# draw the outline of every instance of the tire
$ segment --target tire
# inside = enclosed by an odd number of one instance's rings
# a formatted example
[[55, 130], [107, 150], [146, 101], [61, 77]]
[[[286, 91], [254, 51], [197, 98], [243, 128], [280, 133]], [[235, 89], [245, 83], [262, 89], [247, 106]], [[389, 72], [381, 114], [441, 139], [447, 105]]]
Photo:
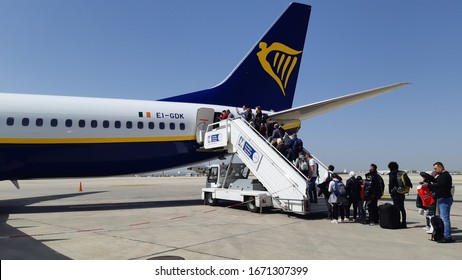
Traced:
[[247, 208], [250, 212], [257, 213], [259, 212], [259, 207], [256, 206], [255, 202], [255, 198], [253, 197], [247, 197], [246, 200], [246, 204]]
[[217, 204], [218, 200], [215, 198], [213, 198], [213, 194], [210, 192], [206, 192], [205, 195], [205, 200], [204, 200], [206, 205], [216, 206], [215, 205]]

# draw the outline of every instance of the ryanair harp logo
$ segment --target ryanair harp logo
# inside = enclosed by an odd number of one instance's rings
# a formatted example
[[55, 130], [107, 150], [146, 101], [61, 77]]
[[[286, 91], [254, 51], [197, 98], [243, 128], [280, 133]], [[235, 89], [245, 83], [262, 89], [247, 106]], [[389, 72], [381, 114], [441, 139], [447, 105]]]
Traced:
[[289, 80], [290, 76], [298, 61], [298, 55], [303, 51], [298, 51], [291, 48], [281, 43], [277, 42], [272, 43], [268, 48], [267, 42], [260, 42], [259, 45], [260, 50], [257, 54], [259, 60], [261, 65], [266, 72], [276, 81], [285, 96], [285, 90]]

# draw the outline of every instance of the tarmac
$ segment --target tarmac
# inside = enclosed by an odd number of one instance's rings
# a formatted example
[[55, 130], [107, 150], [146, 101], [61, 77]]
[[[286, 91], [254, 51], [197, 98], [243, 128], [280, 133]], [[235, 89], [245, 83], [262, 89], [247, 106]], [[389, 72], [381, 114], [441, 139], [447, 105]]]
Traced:
[[[150, 259], [173, 260], [177, 259], [194, 260], [416, 260], [462, 260], [462, 190], [462, 175], [453, 176], [456, 191], [451, 213], [452, 233], [456, 243], [440, 244], [429, 240], [430, 236], [423, 229], [426, 221], [418, 212], [415, 205], [416, 191], [415, 186], [406, 198], [405, 205], [407, 212], [408, 229], [391, 230], [352, 222], [332, 224], [324, 214], [301, 216], [272, 211], [260, 214], [248, 212], [245, 206], [237, 206], [232, 203], [221, 203], [217, 206], [204, 205], [201, 199], [201, 189], [205, 184], [206, 177], [121, 177], [90, 179], [86, 178], [74, 179], [20, 181], [21, 190], [15, 189], [12, 182], [0, 181], [0, 259], [5, 260], [22, 260], [26, 259], [53, 260], [69, 259], [86, 260], [146, 260]], [[420, 180], [420, 176], [411, 176], [414, 186]], [[392, 202], [385, 197], [379, 203]], [[383, 175], [386, 182], [389, 176]]]

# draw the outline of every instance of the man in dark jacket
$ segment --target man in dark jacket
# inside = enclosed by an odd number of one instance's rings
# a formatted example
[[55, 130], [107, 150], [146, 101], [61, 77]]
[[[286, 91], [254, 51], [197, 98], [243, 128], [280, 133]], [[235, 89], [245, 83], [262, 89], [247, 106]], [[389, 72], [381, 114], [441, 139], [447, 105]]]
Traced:
[[375, 225], [379, 223], [378, 203], [378, 199], [382, 197], [384, 189], [384, 183], [383, 179], [377, 172], [377, 165], [371, 163], [369, 171], [371, 171], [364, 176], [366, 177], [365, 184], [365, 197], [366, 203], [369, 213], [369, 219], [370, 225]]
[[434, 171], [438, 174], [437, 179], [431, 179], [431, 183], [424, 183], [423, 186], [428, 186], [431, 191], [435, 193], [440, 213], [441, 218], [444, 224], [444, 238], [440, 243], [450, 243], [454, 242], [451, 235], [450, 211], [453, 201], [453, 197], [451, 192], [452, 186], [452, 176], [445, 170], [444, 165], [440, 162], [436, 162], [433, 166]]
[[393, 205], [394, 205], [400, 210], [401, 214], [401, 227], [403, 228], [407, 228], [406, 219], [406, 213], [404, 205], [405, 195], [397, 192], [398, 186], [399, 188], [398, 179], [399, 165], [395, 162], [391, 162], [387, 165], [390, 171], [389, 176], [389, 194], [390, 194], [393, 201]]

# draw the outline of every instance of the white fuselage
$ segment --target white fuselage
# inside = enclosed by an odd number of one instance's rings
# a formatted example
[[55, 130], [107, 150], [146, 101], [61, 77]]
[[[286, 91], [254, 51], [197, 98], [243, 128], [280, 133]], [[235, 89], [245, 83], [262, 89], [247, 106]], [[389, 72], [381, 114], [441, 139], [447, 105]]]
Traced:
[[[214, 113], [229, 108], [200, 104], [134, 100], [14, 94], [0, 94], [0, 169], [0, 180], [45, 177], [103, 176], [151, 171], [179, 166], [205, 160], [218, 155], [211, 153], [197, 153], [199, 146], [196, 135], [199, 129], [205, 129], [207, 124], [214, 122]], [[197, 112], [207, 107], [205, 116]], [[111, 172], [109, 165], [117, 165]], [[108, 168], [100, 167], [107, 164]]]

